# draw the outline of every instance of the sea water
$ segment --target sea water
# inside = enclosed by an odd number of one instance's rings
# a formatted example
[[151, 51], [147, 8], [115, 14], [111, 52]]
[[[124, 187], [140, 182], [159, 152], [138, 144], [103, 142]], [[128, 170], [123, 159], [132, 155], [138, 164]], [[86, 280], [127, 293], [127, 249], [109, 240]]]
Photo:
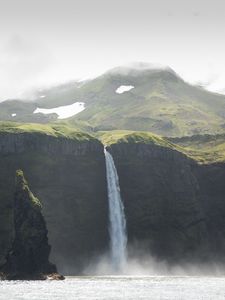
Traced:
[[69, 277], [62, 281], [4, 281], [0, 282], [0, 299], [9, 300], [25, 299], [28, 300], [54, 300], [58, 299], [63, 300], [118, 300], [137, 300], [139, 299], [154, 300], [218, 300], [225, 299], [225, 277], [174, 277], [164, 276], [154, 277], [112, 276], [104, 277]]

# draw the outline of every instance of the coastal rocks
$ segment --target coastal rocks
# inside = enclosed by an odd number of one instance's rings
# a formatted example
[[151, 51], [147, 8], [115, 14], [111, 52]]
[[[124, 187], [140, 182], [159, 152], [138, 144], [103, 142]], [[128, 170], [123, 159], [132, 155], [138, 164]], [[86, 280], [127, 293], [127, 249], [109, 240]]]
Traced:
[[12, 245], [12, 247], [7, 256], [7, 263], [2, 267], [1, 278], [9, 280], [40, 280], [47, 279], [48, 276], [55, 279], [64, 279], [57, 272], [56, 266], [49, 262], [49, 256], [51, 248], [48, 243], [47, 233], [48, 233], [43, 215], [41, 211], [42, 207], [41, 203], [33, 194], [29, 188], [27, 181], [25, 179], [22, 171], [18, 170], [16, 173], [16, 185], [13, 210], [14, 214], [14, 239]]

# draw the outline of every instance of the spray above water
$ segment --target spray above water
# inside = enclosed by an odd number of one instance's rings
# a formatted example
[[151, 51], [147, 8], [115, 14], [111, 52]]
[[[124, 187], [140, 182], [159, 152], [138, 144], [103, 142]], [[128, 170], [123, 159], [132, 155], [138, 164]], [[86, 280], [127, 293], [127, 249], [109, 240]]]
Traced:
[[122, 202], [120, 192], [119, 180], [117, 172], [112, 155], [104, 148], [105, 159], [106, 163], [107, 183], [108, 194], [109, 210], [109, 227], [111, 254], [111, 264], [114, 271], [119, 272], [123, 272], [126, 265], [127, 255], [126, 251], [127, 241], [126, 222], [123, 203]]

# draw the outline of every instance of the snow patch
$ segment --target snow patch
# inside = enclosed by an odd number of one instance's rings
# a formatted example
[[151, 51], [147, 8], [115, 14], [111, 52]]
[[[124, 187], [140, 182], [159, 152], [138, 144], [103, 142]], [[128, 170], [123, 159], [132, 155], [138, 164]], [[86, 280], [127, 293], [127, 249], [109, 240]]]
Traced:
[[18, 114], [15, 113], [12, 113], [11, 116], [14, 117]]
[[73, 116], [77, 114], [85, 109], [84, 105], [86, 104], [82, 102], [76, 102], [70, 105], [62, 106], [54, 108], [49, 109], [41, 108], [36, 108], [34, 112], [33, 112], [34, 114], [38, 113], [49, 114], [55, 113], [58, 115], [58, 119], [65, 119]]
[[117, 87], [116, 93], [120, 94], [124, 94], [122, 93], [129, 91], [134, 88], [134, 86], [128, 85], [121, 85], [118, 89]]

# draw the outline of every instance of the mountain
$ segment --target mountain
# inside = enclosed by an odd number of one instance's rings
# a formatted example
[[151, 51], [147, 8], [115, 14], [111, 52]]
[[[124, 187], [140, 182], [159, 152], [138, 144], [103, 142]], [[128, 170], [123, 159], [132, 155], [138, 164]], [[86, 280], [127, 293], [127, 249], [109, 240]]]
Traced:
[[[57, 265], [59, 271], [68, 275], [86, 274], [86, 267], [97, 261], [102, 254], [108, 254], [110, 242], [108, 228], [109, 215], [104, 147], [112, 154], [119, 177], [121, 194], [124, 205], [127, 224], [128, 244], [128, 257], [140, 252], [152, 256], [158, 260], [170, 263], [220, 263], [224, 266], [225, 237], [224, 233], [225, 223], [224, 187], [225, 165], [225, 96], [209, 92], [199, 87], [188, 84], [169, 68], [153, 68], [143, 64], [141, 66], [116, 68], [95, 79], [80, 83], [74, 82], [37, 92], [32, 101], [12, 100], [0, 103], [0, 264], [0, 275], [14, 247], [15, 228], [14, 224], [15, 208], [15, 170], [23, 170], [30, 185], [26, 191], [42, 200], [43, 208], [41, 212], [46, 223], [45, 237], [48, 229], [48, 239], [51, 250], [50, 260]], [[79, 110], [85, 102], [85, 109], [70, 117], [57, 114], [55, 108], [64, 106], [70, 114], [76, 101]], [[42, 109], [51, 109], [50, 114], [41, 113]], [[19, 215], [27, 212], [22, 205]]]
[[32, 114], [36, 108], [51, 108], [68, 105], [77, 102], [81, 102], [85, 103], [85, 109], [81, 112], [63, 121], [73, 126], [75, 125], [79, 127], [80, 122], [95, 131], [122, 129], [126, 130], [145, 131], [150, 131], [165, 136], [174, 137], [178, 137], [197, 134], [217, 134], [225, 132], [225, 96], [207, 91], [200, 87], [191, 85], [186, 82], [181, 78], [170, 68], [153, 68], [142, 63], [141, 67], [122, 67], [113, 69], [94, 79], [79, 83], [70, 83], [53, 88], [37, 92], [35, 99], [28, 103], [14, 100], [14, 102], [7, 101], [0, 104], [0, 120], [13, 120], [23, 122], [30, 122], [45, 123], [57, 121], [57, 114], [44, 115], [43, 113]]

